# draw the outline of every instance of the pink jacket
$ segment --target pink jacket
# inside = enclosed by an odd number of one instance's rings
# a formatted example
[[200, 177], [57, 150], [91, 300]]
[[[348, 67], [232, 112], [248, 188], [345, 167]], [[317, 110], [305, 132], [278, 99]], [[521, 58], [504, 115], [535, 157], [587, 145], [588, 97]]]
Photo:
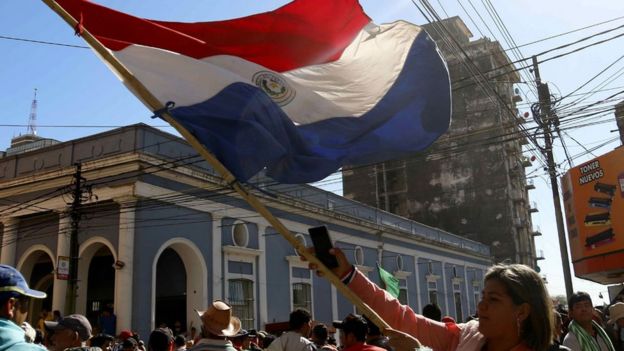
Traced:
[[[374, 310], [394, 329], [402, 331], [416, 337], [423, 345], [431, 347], [436, 351], [479, 351], [486, 342], [485, 338], [478, 330], [478, 320], [460, 324], [449, 323], [447, 324], [428, 319], [416, 313], [408, 306], [403, 305], [396, 299], [370, 281], [366, 276], [356, 270], [348, 286], [368, 305]], [[524, 345], [518, 345], [509, 351], [531, 351]]]

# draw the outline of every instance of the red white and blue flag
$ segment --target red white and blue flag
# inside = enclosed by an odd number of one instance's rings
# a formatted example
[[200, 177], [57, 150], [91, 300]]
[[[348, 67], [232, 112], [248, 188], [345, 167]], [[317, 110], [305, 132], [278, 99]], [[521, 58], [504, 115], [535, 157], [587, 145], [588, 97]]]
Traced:
[[321, 180], [344, 165], [369, 164], [406, 156], [426, 148], [448, 129], [451, 112], [451, 96], [448, 72], [435, 44], [420, 27], [402, 21], [381, 25], [374, 25], [356, 0], [297, 0], [273, 11], [231, 20], [195, 23], [165, 22], [138, 18], [83, 0], [56, 0], [86, 29], [98, 39], [162, 103], [175, 102], [171, 115], [207, 148], [240, 180], [245, 181], [266, 167], [269, 176], [283, 183], [305, 183]]

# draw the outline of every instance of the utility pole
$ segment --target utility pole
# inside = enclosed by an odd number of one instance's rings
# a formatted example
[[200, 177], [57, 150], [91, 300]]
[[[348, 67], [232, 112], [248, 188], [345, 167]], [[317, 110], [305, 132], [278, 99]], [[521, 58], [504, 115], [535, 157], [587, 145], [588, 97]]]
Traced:
[[549, 89], [547, 84], [542, 84], [536, 55], [532, 56], [533, 70], [535, 77], [539, 99], [539, 116], [534, 116], [539, 125], [544, 129], [545, 147], [543, 151], [547, 159], [547, 166], [550, 179], [553, 197], [559, 241], [560, 251], [562, 261], [566, 293], [568, 298], [574, 293], [573, 288], [569, 263], [570, 263], [567, 248], [567, 244], [560, 198], [556, 167], [553, 154], [551, 124], [558, 125], [558, 117], [552, 113], [551, 108], [552, 104]]
[[75, 313], [76, 309], [77, 288], [78, 276], [79, 249], [78, 236], [79, 223], [81, 218], [80, 209], [83, 197], [83, 183], [86, 179], [81, 176], [81, 163], [75, 163], [76, 170], [74, 177], [74, 185], [72, 193], [73, 198], [70, 207], [71, 232], [70, 233], [70, 253], [69, 276], [66, 299], [67, 301], [65, 315]]

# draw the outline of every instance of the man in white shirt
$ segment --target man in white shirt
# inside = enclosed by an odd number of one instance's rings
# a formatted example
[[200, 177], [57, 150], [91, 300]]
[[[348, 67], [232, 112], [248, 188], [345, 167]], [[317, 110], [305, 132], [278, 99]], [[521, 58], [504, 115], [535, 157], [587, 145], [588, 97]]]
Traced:
[[290, 313], [289, 322], [290, 331], [284, 333], [270, 344], [266, 351], [315, 351], [316, 349], [313, 342], [308, 339], [312, 325], [312, 320], [311, 315], [306, 309], [297, 309]]
[[593, 307], [591, 298], [586, 292], [576, 292], [568, 300], [569, 315], [572, 320], [569, 325], [568, 332], [563, 341], [563, 345], [575, 351], [615, 351], [615, 350], [609, 338], [603, 328], [597, 323], [593, 321]]

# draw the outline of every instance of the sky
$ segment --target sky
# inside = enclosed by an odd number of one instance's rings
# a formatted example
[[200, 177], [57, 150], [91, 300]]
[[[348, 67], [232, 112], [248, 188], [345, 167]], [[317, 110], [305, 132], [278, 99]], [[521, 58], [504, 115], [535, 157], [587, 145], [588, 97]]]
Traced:
[[[115, 127], [141, 122], [160, 127], [169, 133], [174, 130], [160, 121], [151, 119], [151, 113], [127, 90], [98, 58], [88, 49], [38, 43], [31, 41], [52, 42], [85, 47], [85, 42], [40, 0], [1, 0], [0, 7], [0, 78], [3, 82], [0, 93], [0, 150], [7, 149], [12, 137], [25, 133], [35, 87], [38, 91], [37, 123], [39, 136], [65, 141], [101, 132]], [[605, 21], [612, 22], [519, 48], [524, 58], [602, 31], [624, 25], [624, 4], [619, 0], [516, 0], [512, 1], [490, 0], [517, 46]], [[192, 22], [228, 19], [271, 10], [282, 5], [287, 1], [213, 0], [96, 0], [100, 4], [141, 17], [163, 20]], [[624, 38], [618, 38], [540, 65], [541, 80], [549, 82], [552, 94], [563, 96], [573, 91], [621, 56], [623, 52]], [[535, 202], [540, 212], [533, 215], [533, 223], [544, 235], [536, 238], [537, 251], [543, 250], [545, 260], [538, 262], [542, 272], [546, 277], [551, 295], [565, 294], [553, 204], [549, 181], [538, 162], [526, 169], [538, 189], [530, 191], [530, 200]], [[486, 8], [487, 0], [431, 0], [431, 4], [442, 17], [460, 15], [477, 39], [483, 35], [500, 42], [504, 48], [510, 48]], [[571, 130], [564, 137], [570, 155], [579, 155], [573, 162], [577, 165], [594, 157], [583, 150], [597, 146], [617, 136], [615, 122], [604, 123]], [[428, 23], [411, 0], [382, 1], [378, 0], [362, 0], [361, 4], [369, 16], [378, 24], [402, 19], [418, 24]], [[585, 92], [612, 75], [613, 80], [582, 103], [598, 101], [623, 89], [624, 77], [618, 76], [624, 63], [619, 61], [594, 81], [577, 92]], [[574, 278], [574, 290], [589, 291], [595, 304], [602, 304], [599, 293], [606, 295], [606, 286]], [[523, 82], [517, 86], [525, 100], [519, 105], [520, 113], [529, 111], [527, 103], [537, 100], [528, 87], [533, 83], [527, 70], [523, 75]], [[335, 177], [320, 183], [328, 190], [341, 193], [340, 180]], [[593, 155], [600, 155], [620, 145], [617, 140], [593, 151]], [[566, 159], [558, 139], [555, 145], [555, 158], [560, 162]], [[539, 58], [544, 59], [570, 50], [563, 49]], [[624, 29], [599, 37], [605, 39], [624, 32]], [[567, 170], [567, 163], [562, 163], [560, 172]], [[9, 38], [27, 39], [32, 41], [13, 40]], [[468, 11], [469, 17], [460, 4]]]

